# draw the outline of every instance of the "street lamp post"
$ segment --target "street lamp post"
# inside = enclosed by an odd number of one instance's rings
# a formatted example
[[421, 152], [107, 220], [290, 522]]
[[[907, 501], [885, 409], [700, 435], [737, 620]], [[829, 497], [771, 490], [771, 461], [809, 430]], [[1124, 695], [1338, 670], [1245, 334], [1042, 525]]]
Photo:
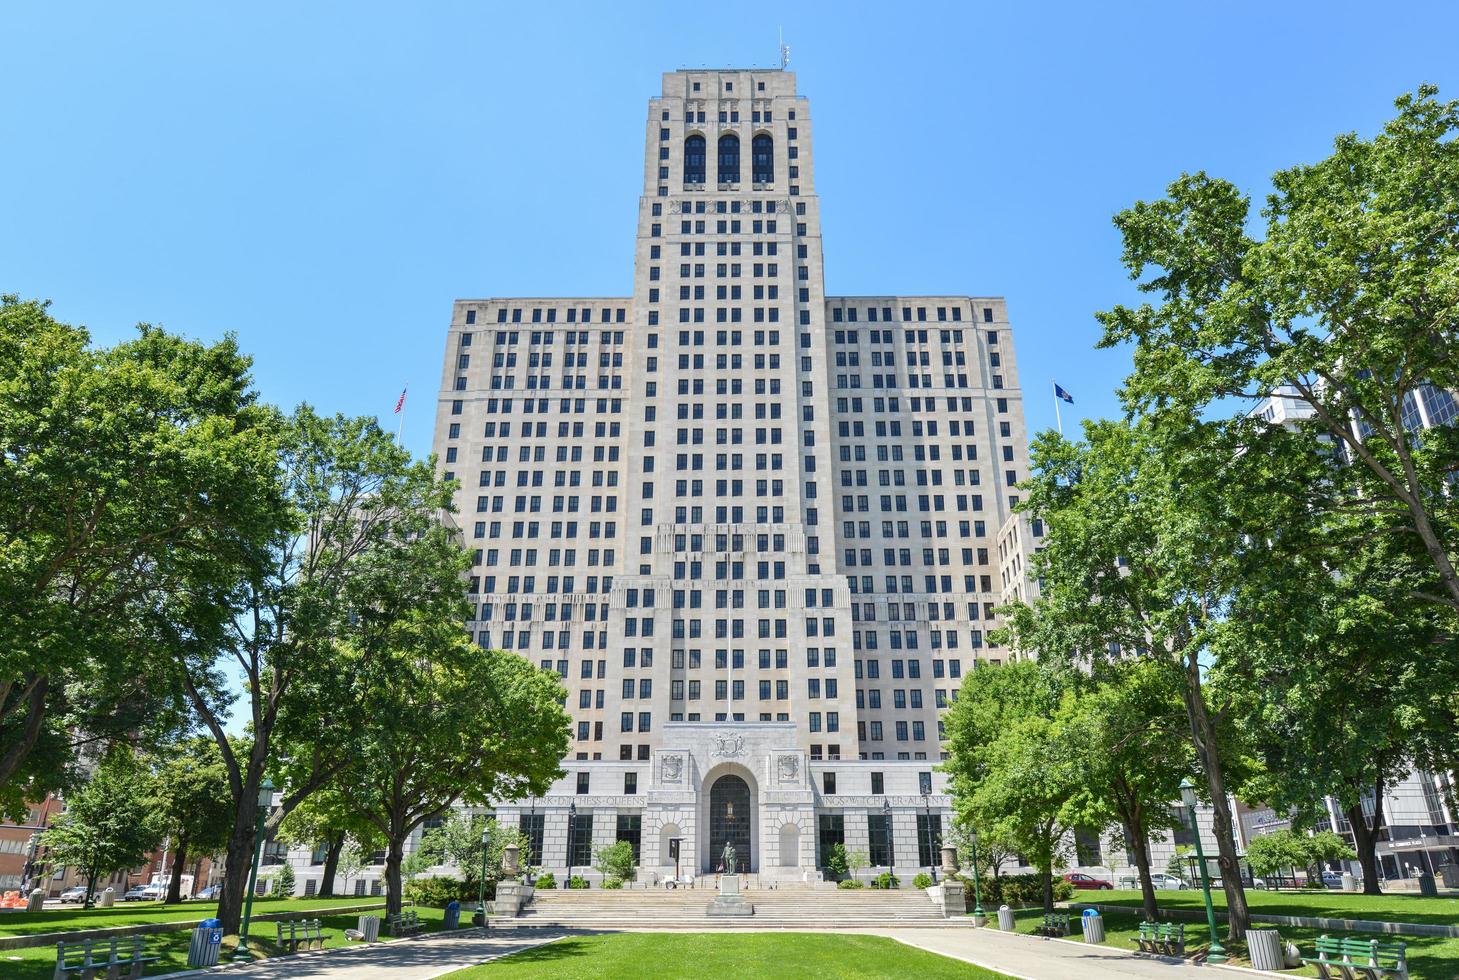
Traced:
[[892, 809], [889, 799], [884, 797], [883, 808], [886, 830], [886, 857], [888, 873], [892, 874], [893, 864]]
[[930, 797], [929, 792], [924, 792], [922, 796], [924, 803], [925, 820], [927, 831], [927, 842], [929, 858], [929, 868], [933, 883], [937, 883], [937, 874], [936, 869], [937, 857], [932, 830], [930, 807]]
[[571, 888], [573, 865], [573, 836], [576, 813], [575, 801], [571, 801], [569, 807], [567, 837], [567, 859], [568, 863], [567, 878], [563, 884], [563, 888]]
[[1228, 959], [1219, 941], [1217, 927], [1211, 895], [1210, 882], [1203, 851], [1196, 813], [1196, 797], [1194, 785], [1187, 779], [1183, 779], [1180, 788], [1182, 800], [1189, 812], [1197, 860], [1199, 866], [1210, 935], [1211, 939], [1206, 959], [1207, 963], [1224, 963]]
[[969, 827], [968, 838], [972, 853], [972, 874], [975, 900], [974, 917], [975, 923], [983, 919], [984, 913], [981, 906], [979, 880], [979, 870], [977, 854], [977, 833], [975, 829]]
[[478, 920], [477, 924], [489, 930], [489, 925], [485, 900], [486, 882], [488, 867], [490, 836], [489, 824], [483, 830], [481, 838], [482, 854], [482, 860], [479, 887], [479, 899], [475, 916]]
[[257, 805], [256, 842], [250, 872], [241, 928], [235, 957], [247, 956], [247, 942], [251, 913], [261, 855], [264, 844], [264, 830], [275, 787], [266, 775], [259, 787]]

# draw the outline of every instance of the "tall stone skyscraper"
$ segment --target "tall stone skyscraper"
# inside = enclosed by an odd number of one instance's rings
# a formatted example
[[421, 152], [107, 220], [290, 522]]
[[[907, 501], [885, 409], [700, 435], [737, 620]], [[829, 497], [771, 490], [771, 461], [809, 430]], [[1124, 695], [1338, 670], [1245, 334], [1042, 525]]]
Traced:
[[[575, 735], [563, 793], [580, 795], [599, 770], [629, 795], [669, 790], [665, 766], [696, 793], [723, 781], [721, 807], [745, 784], [786, 778], [819, 814], [836, 790], [835, 762], [900, 762], [903, 766], [850, 767], [840, 793], [884, 794], [905, 775], [909, 794], [932, 791], [932, 765], [941, 757], [939, 717], [967, 669], [1002, 656], [986, 639], [1002, 589], [996, 543], [1026, 473], [1026, 436], [1012, 339], [1002, 298], [959, 296], [826, 296], [810, 106], [786, 70], [668, 72], [648, 108], [632, 294], [624, 297], [460, 299], [448, 333], [434, 447], [443, 470], [460, 481], [458, 522], [474, 556], [471, 630], [481, 644], [512, 650], [564, 676]], [[710, 780], [714, 759], [733, 760], [743, 778]], [[673, 831], [693, 837], [687, 811], [672, 819]]]

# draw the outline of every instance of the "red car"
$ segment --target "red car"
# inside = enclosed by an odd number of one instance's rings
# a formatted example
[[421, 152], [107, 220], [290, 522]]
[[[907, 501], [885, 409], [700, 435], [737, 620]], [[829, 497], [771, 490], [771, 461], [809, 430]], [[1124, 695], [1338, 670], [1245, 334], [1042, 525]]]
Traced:
[[1112, 890], [1113, 886], [1111, 882], [1093, 877], [1082, 873], [1072, 872], [1063, 875], [1064, 880], [1068, 882], [1078, 889]]

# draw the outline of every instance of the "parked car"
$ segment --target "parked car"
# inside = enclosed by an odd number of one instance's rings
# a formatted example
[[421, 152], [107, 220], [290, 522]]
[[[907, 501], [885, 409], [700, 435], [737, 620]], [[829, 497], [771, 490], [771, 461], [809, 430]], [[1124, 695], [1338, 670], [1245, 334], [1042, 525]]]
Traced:
[[1324, 887], [1334, 889], [1341, 889], [1343, 886], [1343, 872], [1324, 870], [1321, 875], [1321, 879]]
[[220, 883], [205, 887], [192, 896], [194, 899], [215, 901], [221, 898], [222, 884]]
[[1164, 873], [1152, 873], [1151, 878], [1153, 887], [1158, 890], [1183, 890], [1188, 887], [1184, 880], [1176, 876]]
[[74, 886], [64, 890], [58, 897], [58, 900], [63, 903], [84, 903], [87, 890], [86, 886]]
[[1095, 878], [1089, 875], [1077, 872], [1065, 873], [1063, 879], [1078, 889], [1112, 890], [1114, 886], [1110, 881]]
[[123, 896], [123, 901], [159, 901], [163, 899], [164, 893], [162, 886], [153, 884], [132, 886]]

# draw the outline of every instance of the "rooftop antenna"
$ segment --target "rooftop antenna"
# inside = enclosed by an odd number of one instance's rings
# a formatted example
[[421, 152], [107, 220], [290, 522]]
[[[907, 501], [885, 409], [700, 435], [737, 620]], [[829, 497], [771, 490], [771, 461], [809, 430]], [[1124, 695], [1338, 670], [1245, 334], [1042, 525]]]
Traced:
[[790, 47], [783, 42], [783, 25], [780, 29], [779, 41], [780, 65], [782, 70], [787, 69], [790, 61]]

